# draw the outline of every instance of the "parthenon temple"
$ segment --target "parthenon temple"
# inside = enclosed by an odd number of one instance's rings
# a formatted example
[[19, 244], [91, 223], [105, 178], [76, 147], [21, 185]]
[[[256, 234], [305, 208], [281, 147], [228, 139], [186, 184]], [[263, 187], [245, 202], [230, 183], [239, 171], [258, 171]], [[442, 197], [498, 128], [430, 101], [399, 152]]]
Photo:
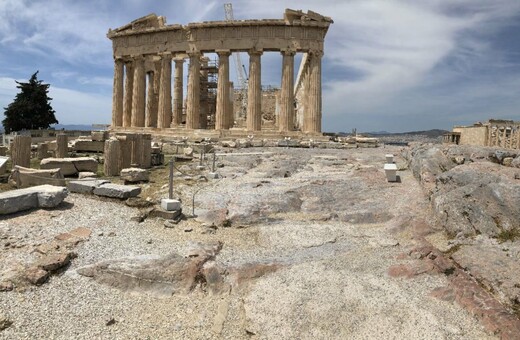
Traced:
[[[124, 26], [109, 31], [107, 35], [113, 44], [114, 70], [112, 121], [111, 127], [113, 131], [145, 132], [157, 135], [190, 134], [207, 134], [219, 136], [248, 135], [321, 135], [322, 107], [321, 68], [325, 37], [332, 20], [315, 12], [285, 9], [284, 19], [214, 21], [198, 23], [166, 25], [164, 17], [153, 14], [140, 18]], [[261, 70], [262, 66], [261, 56], [267, 52], [277, 52], [282, 54], [281, 83], [274, 114], [274, 122], [268, 122], [263, 119]], [[243, 88], [245, 100], [243, 113], [234, 109], [234, 95], [236, 91], [230, 77], [230, 55], [242, 52], [249, 53], [248, 80]], [[189, 60], [186, 97], [184, 99], [184, 80], [183, 69], [185, 60]], [[294, 63], [296, 53], [302, 53], [300, 66], [295, 80]], [[216, 54], [219, 60], [212, 64], [204, 54]]]

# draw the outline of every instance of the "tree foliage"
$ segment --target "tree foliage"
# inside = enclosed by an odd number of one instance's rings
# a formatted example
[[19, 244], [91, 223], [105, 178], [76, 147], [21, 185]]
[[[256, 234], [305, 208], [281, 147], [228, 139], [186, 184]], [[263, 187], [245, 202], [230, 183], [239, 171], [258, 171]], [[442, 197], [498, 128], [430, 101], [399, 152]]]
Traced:
[[52, 98], [48, 97], [48, 92], [49, 84], [44, 84], [43, 81], [37, 79], [38, 70], [35, 72], [27, 83], [16, 81], [20, 90], [12, 103], [8, 105], [4, 112], [5, 117], [2, 123], [6, 133], [28, 129], [46, 129], [52, 124], [59, 123], [55, 116], [55, 112], [50, 104]]

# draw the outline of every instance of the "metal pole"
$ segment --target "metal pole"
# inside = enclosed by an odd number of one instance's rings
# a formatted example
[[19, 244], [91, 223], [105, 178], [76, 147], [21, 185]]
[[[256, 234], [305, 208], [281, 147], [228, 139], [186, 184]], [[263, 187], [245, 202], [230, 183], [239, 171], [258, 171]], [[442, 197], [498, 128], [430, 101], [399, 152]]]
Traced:
[[216, 154], [217, 153], [213, 152], [213, 159], [212, 168], [212, 172], [215, 172]]
[[173, 199], [173, 185], [174, 167], [174, 158], [172, 157], [169, 162], [169, 171], [170, 169], [169, 176], [169, 199]]

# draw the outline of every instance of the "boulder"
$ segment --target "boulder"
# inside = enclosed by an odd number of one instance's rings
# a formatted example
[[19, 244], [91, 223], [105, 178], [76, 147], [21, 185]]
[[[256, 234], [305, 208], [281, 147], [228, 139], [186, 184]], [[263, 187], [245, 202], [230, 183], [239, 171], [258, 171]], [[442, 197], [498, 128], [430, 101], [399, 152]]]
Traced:
[[46, 271], [40, 268], [35, 266], [36, 267], [31, 267], [26, 270], [24, 274], [25, 279], [30, 283], [34, 285], [41, 285], [46, 282], [49, 277], [49, 273]]
[[122, 169], [120, 175], [121, 179], [125, 181], [126, 182], [134, 183], [139, 182], [148, 182], [149, 180], [150, 173], [148, 170], [139, 168], [125, 168], [127, 169]]
[[59, 168], [63, 176], [67, 176], [76, 175], [80, 172], [88, 171], [89, 172], [97, 172], [98, 168], [98, 162], [94, 158], [88, 157], [79, 157], [75, 158], [47, 158], [42, 160], [40, 164], [40, 169], [52, 169]]
[[54, 272], [66, 266], [70, 263], [71, 257], [71, 253], [59, 253], [55, 254], [51, 254], [44, 256], [37, 261], [35, 265], [40, 268], [48, 272]]
[[235, 148], [237, 147], [237, 143], [233, 141], [221, 141], [220, 144], [224, 147]]
[[130, 197], [134, 197], [138, 196], [141, 192], [141, 188], [137, 186], [128, 186], [109, 183], [106, 183], [94, 188], [93, 192], [95, 195], [115, 198], [126, 199]]
[[0, 214], [8, 214], [35, 208], [51, 208], [60, 204], [68, 194], [67, 189], [60, 187], [48, 185], [42, 185], [38, 186], [14, 190], [0, 193]]

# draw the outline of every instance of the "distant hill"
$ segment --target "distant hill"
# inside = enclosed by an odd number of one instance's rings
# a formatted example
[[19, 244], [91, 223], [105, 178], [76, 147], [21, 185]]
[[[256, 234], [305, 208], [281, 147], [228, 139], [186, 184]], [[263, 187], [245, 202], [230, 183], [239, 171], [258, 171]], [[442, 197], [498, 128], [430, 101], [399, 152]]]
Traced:
[[438, 129], [433, 129], [431, 130], [419, 131], [415, 131], [399, 133], [392, 133], [384, 131], [378, 132], [371, 132], [363, 133], [365, 135], [390, 136], [396, 136], [413, 135], [417, 135], [426, 136], [431, 138], [435, 138], [443, 135], [450, 131]]

